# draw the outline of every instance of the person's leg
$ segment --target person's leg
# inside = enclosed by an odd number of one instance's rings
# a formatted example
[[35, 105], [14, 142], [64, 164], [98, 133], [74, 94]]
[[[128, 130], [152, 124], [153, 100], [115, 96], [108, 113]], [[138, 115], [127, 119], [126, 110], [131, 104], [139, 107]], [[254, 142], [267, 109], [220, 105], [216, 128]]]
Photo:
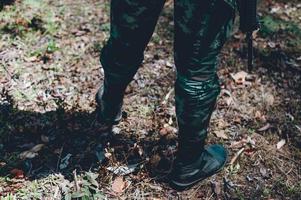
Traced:
[[106, 44], [102, 50], [100, 59], [104, 70], [104, 83], [96, 96], [97, 103], [100, 104], [101, 109], [99, 115], [99, 120], [109, 123], [116, 123], [120, 117], [116, 118], [121, 108], [125, 89], [132, 79], [143, 60], [145, 48], [153, 32], [160, 13], [164, 5], [165, 0], [111, 0], [111, 24], [110, 37]]
[[[173, 173], [172, 181], [181, 188], [181, 183], [183, 183], [182, 188], [191, 184], [195, 181], [202, 179], [218, 169], [205, 169], [208, 171], [193, 176], [188, 169], [186, 176], [184, 171], [180, 167], [192, 164], [191, 169], [198, 168], [202, 171], [202, 167], [206, 165], [205, 158], [201, 158], [206, 150], [204, 146], [207, 135], [207, 130], [211, 115], [215, 106], [217, 97], [220, 91], [220, 87], [216, 71], [218, 60], [218, 56], [223, 45], [228, 37], [231, 30], [235, 14], [234, 10], [222, 0], [205, 0], [201, 1], [197, 0], [175, 0], [175, 63], [177, 70], [177, 79], [175, 84], [176, 102], [176, 111], [179, 129], [179, 147]], [[225, 152], [223, 148], [218, 147], [214, 150], [219, 151], [220, 157], [218, 161], [225, 162]], [[222, 167], [219, 163], [216, 167]]]

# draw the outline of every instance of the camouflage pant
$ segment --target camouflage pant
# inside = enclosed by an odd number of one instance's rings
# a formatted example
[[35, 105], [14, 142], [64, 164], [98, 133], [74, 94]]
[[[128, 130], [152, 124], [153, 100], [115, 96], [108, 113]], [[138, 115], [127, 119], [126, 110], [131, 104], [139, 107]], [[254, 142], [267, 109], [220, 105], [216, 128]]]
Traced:
[[[216, 71], [218, 59], [218, 55], [223, 45], [231, 32], [236, 9], [230, 4], [235, 0], [175, 0], [175, 26], [174, 57], [177, 70], [177, 77], [175, 85], [176, 101], [176, 110], [179, 128], [179, 141], [180, 149], [187, 151], [199, 152], [203, 147], [211, 114], [214, 109], [217, 97], [220, 91], [220, 87]], [[122, 101], [123, 96], [123, 92], [132, 79], [142, 62], [145, 48], [153, 32], [160, 13], [166, 0], [111, 0], [111, 28], [110, 37], [101, 54], [101, 61], [105, 74], [104, 100], [111, 103], [112, 107]]]

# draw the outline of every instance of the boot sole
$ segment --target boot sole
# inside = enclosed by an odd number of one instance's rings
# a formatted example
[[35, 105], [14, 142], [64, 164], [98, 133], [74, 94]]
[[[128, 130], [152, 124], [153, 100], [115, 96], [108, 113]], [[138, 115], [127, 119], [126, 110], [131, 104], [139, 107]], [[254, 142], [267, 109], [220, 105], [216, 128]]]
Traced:
[[[117, 118], [112, 121], [108, 122], [112, 125], [116, 125], [119, 124], [122, 119], [122, 115], [121, 113], [120, 117]], [[97, 107], [98, 107], [98, 106], [97, 105]]]
[[220, 169], [217, 170], [211, 173], [204, 177], [202, 177], [192, 182], [188, 183], [184, 183], [178, 182], [171, 180], [170, 179], [170, 184], [171, 188], [172, 188], [178, 191], [183, 191], [192, 187], [197, 183], [206, 179], [220, 172], [225, 166], [228, 161], [228, 150], [227, 153], [227, 158], [226, 160], [220, 168]]

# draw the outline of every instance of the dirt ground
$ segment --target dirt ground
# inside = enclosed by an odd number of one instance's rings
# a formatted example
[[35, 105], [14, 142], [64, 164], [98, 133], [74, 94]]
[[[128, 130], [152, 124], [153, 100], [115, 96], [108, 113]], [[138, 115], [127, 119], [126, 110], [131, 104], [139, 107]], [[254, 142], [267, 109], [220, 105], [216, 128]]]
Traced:
[[0, 199], [133, 199], [301, 199], [301, 4], [297, 1], [287, 1], [273, 0], [262, 1], [260, 5], [261, 30], [255, 35], [255, 64], [254, 71], [248, 73], [246, 67], [246, 49], [244, 37], [236, 28], [220, 55], [219, 72], [222, 88], [217, 107], [211, 121], [208, 143], [223, 143], [229, 151], [229, 162], [223, 171], [187, 191], [177, 192], [171, 189], [166, 182], [166, 175], [170, 169], [177, 143], [176, 121], [174, 108], [173, 87], [175, 74], [173, 58], [173, 2], [168, 0], [152, 39], [147, 48], [143, 65], [127, 90], [124, 104], [123, 121], [113, 129], [114, 134], [109, 141], [106, 136], [98, 134], [99, 127], [95, 121], [95, 105], [94, 97], [103, 77], [103, 72], [99, 62], [99, 52], [108, 37], [109, 29], [109, 1], [101, 0], [47, 0], [43, 1], [31, 0], [18, 0], [5, 6], [1, 5], [0, 9]]

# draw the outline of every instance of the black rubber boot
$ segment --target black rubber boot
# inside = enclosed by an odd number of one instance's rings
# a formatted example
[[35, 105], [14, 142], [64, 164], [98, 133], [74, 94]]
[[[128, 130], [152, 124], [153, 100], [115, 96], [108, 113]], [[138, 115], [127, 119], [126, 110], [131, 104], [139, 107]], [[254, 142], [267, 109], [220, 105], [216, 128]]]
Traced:
[[191, 187], [197, 183], [215, 174], [221, 170], [225, 165], [227, 161], [227, 156], [228, 154], [226, 149], [220, 145], [211, 145], [206, 147], [201, 154], [191, 161], [189, 159], [191, 155], [186, 155], [186, 158], [177, 158], [175, 159], [172, 171], [169, 176], [170, 184], [172, 188], [177, 190], [182, 191]]
[[95, 98], [97, 105], [97, 118], [98, 122], [112, 125], [116, 125], [117, 124], [121, 121], [122, 117], [122, 105], [123, 101], [121, 100], [120, 102], [116, 103], [111, 103], [114, 101], [108, 102], [107, 102], [103, 100], [104, 88], [105, 87], [101, 86], [96, 94]]
[[98, 91], [95, 97], [95, 99], [97, 103], [96, 113], [97, 113], [96, 117], [97, 121], [100, 125], [102, 131], [107, 131], [112, 129], [112, 126], [117, 124], [121, 121], [122, 117], [122, 98], [120, 102], [116, 103], [116, 102], [112, 104], [113, 100], [112, 102], [107, 102], [103, 100], [104, 88], [105, 87], [101, 86]]

